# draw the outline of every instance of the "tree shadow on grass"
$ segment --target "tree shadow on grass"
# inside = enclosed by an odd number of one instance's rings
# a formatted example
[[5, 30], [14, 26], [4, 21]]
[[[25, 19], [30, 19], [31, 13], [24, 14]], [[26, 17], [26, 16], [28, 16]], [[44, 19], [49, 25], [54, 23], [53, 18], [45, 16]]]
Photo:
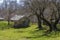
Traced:
[[58, 36], [51, 37], [53, 36], [47, 35], [40, 35], [38, 36], [30, 37], [26, 37], [27, 39], [34, 38], [39, 38], [43, 37], [50, 38], [56, 38]]
[[[29, 37], [25, 37], [28, 39], [33, 38], [39, 38], [43, 37], [50, 38], [55, 38], [59, 36], [59, 34], [58, 36], [59, 32], [55, 32], [47, 33], [44, 32], [40, 35], [35, 32], [39, 32], [39, 30], [38, 30], [34, 32], [33, 31], [33, 36]], [[34, 35], [34, 33], [36, 34], [38, 35]]]

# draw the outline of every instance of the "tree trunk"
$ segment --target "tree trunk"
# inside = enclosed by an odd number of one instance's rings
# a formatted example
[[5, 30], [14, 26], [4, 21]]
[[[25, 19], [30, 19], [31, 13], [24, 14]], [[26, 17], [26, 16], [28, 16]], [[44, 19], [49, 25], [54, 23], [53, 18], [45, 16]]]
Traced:
[[42, 30], [43, 29], [41, 24], [41, 20], [38, 20], [38, 26], [39, 30]]
[[10, 21], [11, 15], [9, 12], [8, 17], [8, 25], [10, 25]]
[[10, 18], [8, 18], [8, 25], [10, 25]]
[[40, 20], [39, 16], [37, 16], [38, 22], [38, 26], [39, 30], [42, 30], [43, 29], [41, 23], [41, 18]]
[[58, 29], [56, 25], [51, 24], [52, 29], [51, 27], [50, 30], [54, 31], [58, 31]]

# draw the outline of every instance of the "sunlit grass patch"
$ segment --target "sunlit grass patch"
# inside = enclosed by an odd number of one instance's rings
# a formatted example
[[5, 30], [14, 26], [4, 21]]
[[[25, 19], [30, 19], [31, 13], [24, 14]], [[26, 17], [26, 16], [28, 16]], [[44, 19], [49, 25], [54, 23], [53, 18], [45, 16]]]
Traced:
[[[41, 36], [44, 34], [44, 30], [38, 30], [37, 27], [38, 27], [37, 24], [32, 24], [34, 25], [30, 24], [30, 27], [26, 28], [15, 29], [13, 28], [6, 29], [6, 27], [12, 27], [10, 26], [14, 24], [10, 23], [12, 24], [8, 26], [6, 21], [1, 21], [0, 24], [0, 28], [3, 28], [6, 30], [2, 30], [0, 29], [0, 40], [60, 40], [60, 32], [55, 32], [57, 33], [53, 32], [47, 36]], [[47, 28], [46, 25], [45, 27]], [[43, 26], [44, 26], [44, 25], [43, 24]]]
[[13, 26], [13, 21], [12, 23], [11, 21], [9, 26], [7, 21], [0, 21], [0, 29], [5, 30], [3, 29], [7, 29]]

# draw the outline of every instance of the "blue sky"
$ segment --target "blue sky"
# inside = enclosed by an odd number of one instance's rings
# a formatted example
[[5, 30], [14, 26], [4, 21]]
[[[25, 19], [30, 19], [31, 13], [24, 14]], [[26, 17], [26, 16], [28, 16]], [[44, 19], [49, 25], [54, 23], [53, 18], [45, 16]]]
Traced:
[[[23, 1], [21, 0], [17, 0], [17, 3], [22, 6], [24, 6], [24, 3], [19, 1]], [[0, 6], [3, 2], [3, 0], [0, 0]], [[10, 0], [13, 1], [15, 0]]]
[[[0, 0], [0, 3], [4, 2], [2, 1], [4, 0]], [[17, 0], [17, 2], [18, 4], [20, 0]]]

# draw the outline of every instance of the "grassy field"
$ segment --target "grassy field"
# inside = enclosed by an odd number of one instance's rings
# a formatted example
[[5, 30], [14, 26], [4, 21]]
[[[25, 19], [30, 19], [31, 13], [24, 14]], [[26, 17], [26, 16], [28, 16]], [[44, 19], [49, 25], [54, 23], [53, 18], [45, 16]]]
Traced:
[[53, 32], [47, 36], [41, 36], [44, 34], [45, 30], [41, 31], [43, 30], [37, 31], [35, 31], [39, 29], [37, 29], [37, 25], [34, 25], [36, 24], [29, 26], [31, 27], [26, 28], [22, 28], [18, 29], [11, 28], [10, 29], [11, 25], [9, 26], [8, 27], [7, 22], [2, 22], [1, 20], [0, 25], [0, 40], [60, 40], [60, 32], [55, 32], [57, 33]]

